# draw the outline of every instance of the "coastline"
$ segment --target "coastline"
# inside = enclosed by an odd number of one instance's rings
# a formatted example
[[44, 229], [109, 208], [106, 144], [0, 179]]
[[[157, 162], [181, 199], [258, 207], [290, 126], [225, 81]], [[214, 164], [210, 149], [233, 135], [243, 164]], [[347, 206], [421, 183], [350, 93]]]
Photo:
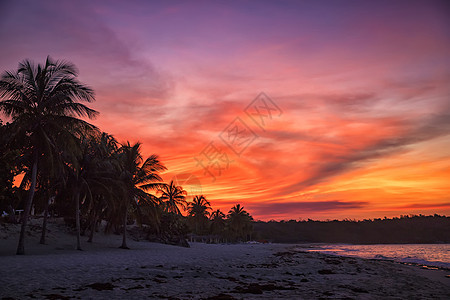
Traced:
[[[2, 254], [0, 258], [0, 297], [10, 297], [14, 299], [71, 299], [76, 298], [91, 299], [155, 298], [178, 299], [304, 299], [333, 298], [344, 299], [419, 298], [448, 299], [450, 295], [450, 281], [445, 270], [426, 270], [389, 261], [337, 256], [319, 253], [294, 250], [299, 245], [277, 244], [236, 244], [232, 245], [191, 243], [191, 249], [141, 241], [130, 241], [131, 250], [118, 249], [121, 236], [99, 234], [92, 245], [83, 242], [84, 251], [74, 251], [74, 236], [62, 234], [69, 239], [54, 241], [59, 232], [50, 232], [49, 245], [38, 245], [31, 235], [27, 243], [30, 255], [20, 256]], [[7, 244], [15, 244], [16, 238], [0, 239], [0, 249]]]
[[[318, 252], [325, 254], [349, 257], [358, 257], [368, 259], [391, 261], [400, 264], [417, 266], [426, 269], [437, 269], [450, 271], [450, 258], [446, 253], [450, 253], [450, 244], [446, 243], [438, 244], [357, 244], [335, 243], [311, 243], [309, 244], [300, 244], [295, 248], [301, 251]], [[371, 251], [366, 251], [368, 246]], [[441, 248], [445, 246], [447, 248]]]

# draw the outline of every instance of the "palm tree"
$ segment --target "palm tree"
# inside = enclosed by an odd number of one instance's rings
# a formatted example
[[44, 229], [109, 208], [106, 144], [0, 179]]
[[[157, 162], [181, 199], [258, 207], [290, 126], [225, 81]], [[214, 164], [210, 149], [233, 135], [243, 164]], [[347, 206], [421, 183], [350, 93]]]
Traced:
[[194, 222], [195, 226], [195, 233], [199, 235], [199, 229], [201, 229], [205, 226], [208, 219], [209, 213], [210, 208], [211, 210], [211, 206], [210, 204], [203, 195], [199, 196], [195, 196], [192, 203], [191, 201], [188, 205], [188, 213], [189, 217], [191, 217]]
[[28, 169], [30, 173], [31, 182], [28, 195], [23, 213], [21, 231], [17, 250], [17, 254], [24, 254], [24, 236], [28, 218], [33, 200], [36, 185], [39, 163], [43, 158], [50, 158], [56, 153], [61, 153], [61, 150], [69, 151], [68, 147], [78, 135], [82, 135], [83, 131], [91, 130], [95, 127], [77, 117], [83, 117], [94, 118], [98, 113], [79, 102], [94, 102], [94, 91], [76, 79], [78, 72], [73, 64], [63, 61], [55, 61], [47, 57], [45, 64], [34, 65], [31, 61], [25, 60], [19, 64], [18, 70], [3, 73], [0, 80], [0, 110], [12, 119], [14, 129], [12, 133], [16, 138], [24, 142], [24, 153], [29, 155]]
[[163, 186], [162, 179], [158, 173], [167, 169], [159, 160], [158, 156], [153, 154], [144, 161], [141, 154], [141, 145], [139, 142], [131, 146], [128, 141], [127, 144], [123, 145], [120, 150], [120, 159], [122, 171], [120, 176], [125, 188], [125, 198], [124, 198], [121, 206], [121, 210], [123, 214], [123, 240], [120, 248], [128, 249], [126, 241], [126, 228], [128, 217], [128, 212], [130, 205], [137, 206], [142, 202], [156, 207], [157, 198], [145, 191], [149, 190], [153, 190]]
[[90, 152], [92, 157], [92, 166], [90, 170], [91, 174], [90, 179], [92, 188], [89, 199], [87, 216], [88, 220], [88, 226], [91, 231], [87, 242], [92, 242], [97, 223], [99, 219], [106, 211], [109, 207], [113, 212], [115, 203], [117, 203], [122, 191], [120, 186], [121, 182], [115, 177], [120, 169], [118, 158], [118, 153], [119, 149], [117, 141], [113, 136], [103, 132], [101, 135], [93, 136], [89, 143]]
[[210, 214], [211, 225], [210, 229], [212, 234], [216, 236], [216, 240], [218, 237], [223, 236], [226, 224], [225, 219], [225, 214], [221, 211], [218, 209], [213, 212]]
[[[80, 224], [81, 211], [80, 204], [90, 207], [91, 217], [96, 221], [97, 214], [94, 209], [100, 210], [102, 205], [110, 199], [122, 192], [118, 188], [120, 184], [119, 180], [114, 178], [114, 172], [116, 170], [110, 161], [117, 150], [114, 138], [104, 133], [99, 138], [99, 134], [93, 134], [85, 138], [80, 141], [81, 149], [81, 154], [76, 164], [69, 166], [69, 179], [67, 187], [72, 190], [75, 206], [76, 232], [77, 230], [77, 249], [81, 251], [80, 235], [81, 231]], [[92, 241], [92, 230], [89, 241]]]
[[166, 184], [160, 187], [161, 196], [160, 199], [164, 201], [165, 209], [166, 212], [177, 214], [181, 215], [181, 210], [180, 212], [179, 206], [186, 210], [186, 198], [187, 192], [180, 186], [176, 186], [172, 180], [168, 185]]
[[253, 219], [248, 212], [243, 209], [245, 208], [238, 204], [233, 206], [228, 213], [227, 218], [230, 232], [233, 239], [238, 239], [245, 238], [247, 234], [249, 234], [252, 230], [252, 223]]

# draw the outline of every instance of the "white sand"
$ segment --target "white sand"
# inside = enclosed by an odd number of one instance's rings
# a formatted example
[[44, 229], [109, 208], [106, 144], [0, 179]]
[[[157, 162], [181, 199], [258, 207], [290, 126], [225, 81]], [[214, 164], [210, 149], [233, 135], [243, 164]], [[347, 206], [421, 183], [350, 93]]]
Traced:
[[221, 294], [222, 298], [217, 297], [212, 299], [281, 299], [306, 299], [329, 298], [380, 299], [388, 297], [395, 299], [450, 299], [450, 278], [444, 278], [449, 273], [441, 270], [421, 270], [416, 267], [400, 265], [390, 262], [328, 256], [323, 254], [292, 251], [293, 245], [266, 244], [213, 245], [194, 243], [188, 248], [128, 240], [131, 250], [117, 249], [121, 242], [121, 236], [96, 234], [92, 245], [85, 242], [87, 238], [82, 236], [84, 251], [75, 251], [75, 237], [64, 232], [55, 224], [51, 224], [49, 245], [38, 245], [39, 231], [31, 231], [27, 239], [26, 249], [28, 256], [14, 256], [17, 239], [10, 236], [18, 230], [18, 226], [0, 227], [0, 293], [0, 297], [12, 297], [18, 299], [30, 299], [34, 297], [41, 299], [131, 299], [154, 298], [183, 299], [207, 299]]

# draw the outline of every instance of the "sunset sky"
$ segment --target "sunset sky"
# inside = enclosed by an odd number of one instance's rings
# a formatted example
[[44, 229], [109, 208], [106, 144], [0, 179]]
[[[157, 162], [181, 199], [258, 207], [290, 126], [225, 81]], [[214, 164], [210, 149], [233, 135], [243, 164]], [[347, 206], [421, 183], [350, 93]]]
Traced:
[[258, 220], [373, 218], [406, 214], [450, 214], [450, 6], [447, 1], [72, 1], [0, 1], [0, 71], [17, 69], [18, 62], [26, 58], [42, 63], [48, 55], [73, 62], [80, 71], [79, 80], [95, 89], [96, 101], [90, 106], [100, 112], [100, 116], [91, 122], [121, 141], [142, 142], [145, 155], [158, 154], [168, 170], [162, 177], [168, 182], [175, 177], [190, 194], [201, 193], [217, 208], [227, 212], [232, 205], [240, 203]]

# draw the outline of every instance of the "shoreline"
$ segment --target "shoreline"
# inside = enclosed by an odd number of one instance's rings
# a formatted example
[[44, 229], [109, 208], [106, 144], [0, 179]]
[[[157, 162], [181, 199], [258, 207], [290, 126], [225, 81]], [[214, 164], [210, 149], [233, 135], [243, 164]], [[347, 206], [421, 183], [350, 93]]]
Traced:
[[[378, 251], [371, 249], [370, 254], [362, 248], [367, 246], [372, 247], [386, 247], [395, 246], [399, 247], [404, 246], [404, 247], [421, 246], [433, 246], [450, 245], [449, 243], [433, 244], [434, 243], [424, 244], [358, 244], [336, 243], [314, 243], [308, 244], [297, 244], [300, 251], [316, 252], [334, 256], [357, 257], [371, 260], [390, 261], [401, 264], [417, 266], [426, 269], [438, 269], [448, 271], [450, 271], [450, 262], [446, 262], [437, 260], [431, 260], [426, 257], [421, 258], [416, 256], [408, 256], [408, 249], [405, 249], [406, 255], [402, 257], [396, 256], [396, 252], [389, 254], [395, 256], [385, 256], [386, 249], [382, 249]], [[359, 247], [354, 249], [341, 249], [342, 247]], [[417, 248], [414, 252], [418, 252]], [[393, 250], [399, 252], [401, 251], [395, 250]], [[411, 255], [417, 255], [416, 253]]]
[[330, 258], [334, 257], [345, 258], [353, 258], [360, 259], [366, 261], [380, 262], [384, 262], [400, 266], [409, 267], [416, 272], [422, 273], [422, 275], [431, 279], [439, 281], [447, 285], [450, 285], [450, 268], [438, 266], [430, 266], [419, 263], [409, 262], [396, 261], [395, 259], [379, 258], [367, 258], [355, 256], [339, 254], [331, 253], [324, 253], [320, 251], [309, 251], [302, 249], [301, 250], [295, 249], [298, 247], [292, 246], [293, 250], [306, 253], [317, 253], [325, 256]]

